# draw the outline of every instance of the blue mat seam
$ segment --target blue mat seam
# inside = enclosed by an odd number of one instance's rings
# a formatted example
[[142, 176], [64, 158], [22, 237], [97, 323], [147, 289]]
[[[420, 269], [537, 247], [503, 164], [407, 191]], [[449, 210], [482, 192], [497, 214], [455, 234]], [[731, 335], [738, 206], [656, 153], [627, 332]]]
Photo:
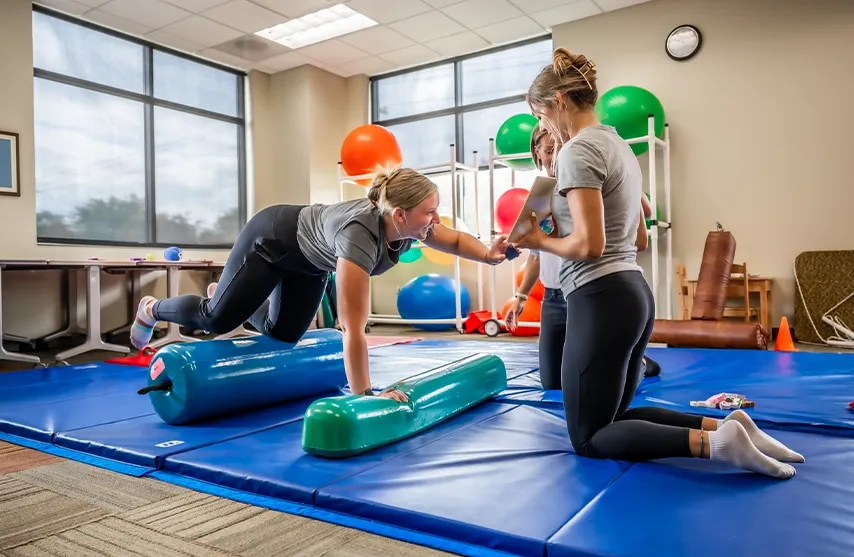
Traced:
[[545, 550], [544, 556], [547, 557], [549, 553], [548, 551], [548, 547], [555, 535], [576, 519], [603, 496], [613, 485], [636, 465], [636, 463], [629, 463], [629, 466], [609, 482], [592, 498], [588, 501], [562, 525], [559, 527], [546, 538], [544, 546]]
[[96, 424], [66, 430], [56, 431], [50, 434], [51, 443], [54, 443], [56, 435], [61, 435], [89, 429], [93, 427], [98, 427], [108, 425], [115, 424], [138, 419], [156, 414], [152, 412], [147, 414], [118, 419]]
[[328, 510], [224, 487], [165, 471], [153, 471], [148, 477], [196, 491], [285, 513], [319, 520], [329, 523], [432, 548], [439, 550], [452, 552], [472, 557], [511, 557], [512, 554], [468, 544], [454, 540], [440, 537]]
[[155, 456], [155, 470], [162, 470], [165, 465], [165, 461], [169, 458], [182, 454], [186, 454], [197, 450], [242, 438], [252, 435], [263, 433], [270, 430], [292, 424], [304, 419], [301, 417], [282, 422], [249, 432], [237, 434], [214, 441], [194, 446], [163, 456]]
[[11, 434], [0, 432], [0, 440], [70, 460], [87, 464], [126, 475], [137, 477], [142, 477], [153, 471], [153, 468], [140, 466], [104, 458], [98, 456], [53, 445], [49, 443], [32, 440]]

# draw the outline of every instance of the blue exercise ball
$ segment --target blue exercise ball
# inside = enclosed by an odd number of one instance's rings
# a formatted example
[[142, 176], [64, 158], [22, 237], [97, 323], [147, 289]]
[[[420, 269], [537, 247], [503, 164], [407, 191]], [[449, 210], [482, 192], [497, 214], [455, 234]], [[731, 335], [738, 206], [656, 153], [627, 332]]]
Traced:
[[[454, 278], [433, 273], [422, 275], [414, 278], [409, 281], [400, 289], [397, 300], [398, 312], [403, 319], [454, 319], [456, 315], [456, 303], [455, 282]], [[461, 314], [464, 320], [470, 312], [470, 295], [465, 285], [461, 284]], [[450, 324], [414, 324], [411, 326], [427, 331], [441, 331], [454, 327]]]

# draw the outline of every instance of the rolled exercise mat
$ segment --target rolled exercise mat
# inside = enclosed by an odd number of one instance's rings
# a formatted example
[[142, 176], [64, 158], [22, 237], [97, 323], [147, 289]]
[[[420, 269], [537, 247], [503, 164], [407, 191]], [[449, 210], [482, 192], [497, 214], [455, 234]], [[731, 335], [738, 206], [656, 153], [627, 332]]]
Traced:
[[155, 411], [164, 422], [173, 425], [181, 425], [316, 395], [331, 393], [347, 384], [344, 366], [342, 332], [332, 329], [309, 330], [297, 344], [286, 343], [265, 336], [192, 342], [169, 345], [158, 351], [149, 366], [148, 385], [138, 393], [148, 395]]
[[666, 344], [671, 347], [688, 348], [719, 348], [767, 350], [769, 339], [769, 334], [759, 323], [739, 321], [706, 321], [684, 320], [669, 320], [657, 319], [654, 323], [654, 328], [649, 342]]
[[706, 240], [692, 308], [691, 320], [719, 320], [723, 318], [724, 310], [726, 304], [727, 294], [736, 247], [736, 242], [732, 234], [726, 230], [708, 232]]
[[396, 383], [393, 387], [406, 395], [409, 401], [402, 403], [386, 398], [367, 396], [344, 396], [324, 398], [313, 402], [306, 411], [303, 423], [302, 448], [307, 454], [331, 458], [343, 458], [367, 452], [414, 435], [462, 412], [498, 394], [507, 387], [506, 369], [503, 360], [495, 355], [475, 354], [413, 376]]

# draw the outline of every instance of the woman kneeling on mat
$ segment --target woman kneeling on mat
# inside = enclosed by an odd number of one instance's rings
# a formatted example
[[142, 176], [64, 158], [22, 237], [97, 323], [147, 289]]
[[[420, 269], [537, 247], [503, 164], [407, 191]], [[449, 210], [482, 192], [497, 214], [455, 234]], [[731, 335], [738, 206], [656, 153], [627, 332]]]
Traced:
[[[267, 207], [250, 219], [236, 240], [224, 268], [220, 282], [209, 286], [207, 296], [184, 295], [158, 300], [148, 295], [141, 300], [131, 334], [132, 344], [141, 350], [149, 343], [157, 321], [165, 321], [214, 333], [230, 332], [247, 321], [261, 333], [287, 343], [297, 343], [309, 328], [321, 303], [329, 273], [335, 271], [339, 322], [343, 331], [345, 369], [351, 391], [356, 394], [372, 395], [365, 328], [369, 317], [370, 277], [384, 273], [398, 263], [401, 254], [409, 250], [415, 239], [430, 247], [468, 259], [494, 265], [504, 261], [508, 245], [504, 236], [498, 237], [491, 247], [485, 246], [474, 236], [445, 227], [438, 215], [439, 197], [437, 186], [427, 177], [411, 169], [399, 168], [376, 176], [366, 198], [326, 205], [278, 205]], [[407, 398], [400, 391], [388, 390], [378, 395], [403, 402]]]
[[[561, 390], [561, 364], [567, 329], [567, 317], [566, 302], [561, 291], [559, 274], [562, 258], [551, 253], [531, 249], [516, 296], [505, 316], [505, 321], [508, 329], [513, 330], [518, 326], [520, 314], [538, 278], [544, 287], [544, 293], [541, 311], [539, 339], [539, 371], [542, 387], [547, 390]], [[549, 177], [555, 177], [553, 165], [554, 161], [555, 139], [542, 127], [538, 126], [533, 132], [531, 142], [531, 151], [534, 164], [540, 170], [545, 169]], [[644, 376], [657, 376], [661, 369], [659, 364], [645, 355], [642, 362]], [[648, 237], [643, 218], [639, 229], [636, 244], [640, 251], [646, 250]], [[643, 210], [645, 218], [651, 216], [651, 208], [645, 196], [641, 196]]]
[[642, 172], [630, 147], [611, 126], [601, 125], [594, 110], [598, 97], [595, 66], [585, 57], [557, 48], [551, 65], [545, 67], [533, 82], [526, 97], [533, 112], [554, 137], [563, 143], [556, 158], [556, 187], [552, 205], [558, 237], [549, 237], [536, 225], [516, 246], [561, 256], [560, 283], [567, 305], [567, 336], [562, 357], [561, 381], [569, 435], [575, 452], [583, 456], [631, 461], [641, 461], [671, 457], [711, 458], [777, 478], [793, 477], [795, 468], [783, 462], [804, 462], [803, 457], [759, 430], [745, 411], [736, 410], [723, 421], [654, 407], [629, 408], [642, 374], [642, 359], [654, 325], [654, 298], [637, 262], [636, 234], [641, 223]]

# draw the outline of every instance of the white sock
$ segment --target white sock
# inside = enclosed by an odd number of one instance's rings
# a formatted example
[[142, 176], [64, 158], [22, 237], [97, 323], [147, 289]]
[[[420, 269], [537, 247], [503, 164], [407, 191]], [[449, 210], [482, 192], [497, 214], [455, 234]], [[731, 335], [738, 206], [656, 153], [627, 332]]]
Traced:
[[765, 455], [757, 448], [753, 444], [745, 429], [740, 422], [734, 420], [726, 422], [716, 431], [708, 432], [711, 460], [723, 461], [754, 472], [782, 479], [790, 478], [796, 474], [793, 466], [779, 462], [772, 458]]
[[764, 454], [781, 462], [790, 462], [801, 463], [805, 462], [805, 458], [800, 454], [790, 449], [775, 439], [760, 430], [748, 414], [742, 410], [738, 409], [729, 414], [724, 420], [718, 420], [718, 429], [725, 423], [731, 421], [737, 421], [743, 426], [754, 445]]
[[144, 349], [149, 343], [153, 335], [153, 331], [156, 321], [150, 314], [147, 309], [156, 299], [150, 296], [145, 296], [140, 301], [135, 319], [130, 330], [130, 340], [133, 346], [140, 350]]
[[208, 285], [206, 292], [208, 298], [212, 298], [214, 295], [218, 284], [217, 282], [213, 282]]

